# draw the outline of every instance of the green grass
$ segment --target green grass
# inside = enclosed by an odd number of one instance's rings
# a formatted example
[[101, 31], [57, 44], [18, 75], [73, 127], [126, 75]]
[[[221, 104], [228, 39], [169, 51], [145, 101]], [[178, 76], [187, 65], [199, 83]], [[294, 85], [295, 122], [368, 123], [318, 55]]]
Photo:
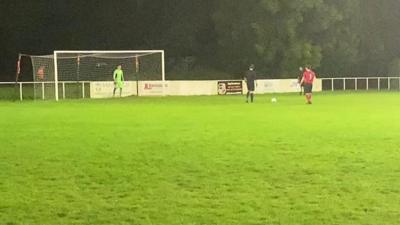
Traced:
[[399, 137], [400, 119], [400, 93], [388, 93], [363, 93], [317, 94], [313, 105], [305, 105], [303, 98], [297, 95], [279, 95], [277, 104], [270, 103], [270, 95], [256, 96], [256, 104], [245, 104], [242, 96], [140, 98], [102, 100], [70, 100], [57, 103], [50, 101], [0, 102], [0, 224], [97, 224], [190, 225], [222, 224], [235, 225], [259, 224], [290, 225], [345, 225], [350, 224], [389, 225], [400, 224], [400, 141]]

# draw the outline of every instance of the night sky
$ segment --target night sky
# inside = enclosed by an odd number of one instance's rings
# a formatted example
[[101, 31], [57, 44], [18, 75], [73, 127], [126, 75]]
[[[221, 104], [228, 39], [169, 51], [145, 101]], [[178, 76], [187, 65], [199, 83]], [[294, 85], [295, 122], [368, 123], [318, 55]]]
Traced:
[[[143, 9], [150, 6], [141, 4], [142, 1], [123, 0], [113, 1], [103, 0], [99, 1], [87, 0], [83, 1], [71, 0], [2, 0], [0, 4], [1, 41], [0, 80], [11, 80], [15, 75], [15, 64], [19, 53], [38, 55], [43, 54], [51, 54], [55, 50], [107, 50], [161, 48], [155, 41], [146, 39], [148, 35], [157, 36], [156, 29], [148, 29], [152, 22], [159, 20], [157, 16], [162, 9], [157, 7]], [[145, 15], [145, 11], [150, 11], [153, 13]]]
[[[229, 74], [240, 74], [251, 63], [256, 64], [259, 71], [268, 76], [279, 78], [295, 76], [300, 65], [311, 65], [321, 74], [333, 76], [367, 75], [371, 76], [388, 74], [394, 76], [400, 74], [400, 0], [379, 1], [375, 0], [332, 0], [315, 1], [311, 5], [309, 0], [283, 1], [233, 0], [66, 0], [0, 0], [0, 81], [15, 81], [16, 61], [19, 53], [36, 55], [51, 54], [55, 50], [122, 50], [161, 49], [165, 50], [167, 59], [167, 76], [183, 68], [200, 71], [220, 71]], [[181, 66], [189, 60], [194, 59], [192, 65]], [[210, 79], [216, 77], [204, 77]]]

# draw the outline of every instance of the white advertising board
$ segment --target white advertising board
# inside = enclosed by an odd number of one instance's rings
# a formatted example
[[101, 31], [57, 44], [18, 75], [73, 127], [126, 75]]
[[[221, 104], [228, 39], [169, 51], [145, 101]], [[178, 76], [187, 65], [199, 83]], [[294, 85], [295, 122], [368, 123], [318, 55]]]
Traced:
[[[109, 98], [113, 97], [114, 82], [110, 81], [99, 81], [97, 82], [90, 82], [90, 98]], [[135, 95], [137, 94], [137, 86], [135, 81], [125, 81], [124, 86], [122, 93], [123, 97]], [[119, 90], [116, 91], [116, 96], [119, 96]]]
[[166, 81], [139, 81], [138, 88], [139, 86], [139, 96], [162, 96], [168, 89], [168, 82]]
[[[257, 87], [256, 85], [255, 91], [257, 94], [274, 93], [283, 93], [298, 92], [299, 90], [297, 79], [276, 79], [272, 80], [258, 80], [256, 81]], [[316, 79], [314, 82], [313, 91], [318, 92], [322, 90], [322, 83], [320, 79]], [[244, 93], [248, 92], [247, 91], [246, 85], [244, 85]]]
[[[218, 95], [221, 83], [230, 81], [207, 80], [209, 81], [139, 81], [138, 88], [139, 86], [139, 96], [161, 96], [165, 95], [178, 96], [205, 95]], [[260, 94], [269, 93], [282, 93], [297, 92], [299, 91], [296, 79], [277, 79], [275, 80], [257, 80], [256, 93]], [[90, 94], [91, 98], [109, 98], [113, 96], [113, 90], [114, 86], [113, 82], [104, 81], [106, 82], [90, 82]], [[126, 81], [123, 89], [122, 96], [128, 96], [137, 95], [137, 85], [136, 81]], [[322, 81], [318, 78], [314, 83], [313, 91], [318, 92], [322, 90]], [[243, 82], [243, 93], [246, 94], [247, 90], [245, 82]]]
[[217, 95], [218, 93], [218, 86], [217, 81], [169, 81], [167, 95], [175, 95], [179, 96], [190, 95]]

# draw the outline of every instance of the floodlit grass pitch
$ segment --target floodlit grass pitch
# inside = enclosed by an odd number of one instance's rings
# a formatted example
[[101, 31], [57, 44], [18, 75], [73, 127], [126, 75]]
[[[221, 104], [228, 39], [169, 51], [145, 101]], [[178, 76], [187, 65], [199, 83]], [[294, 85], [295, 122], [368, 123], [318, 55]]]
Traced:
[[283, 224], [287, 225], [338, 224], [400, 224], [400, 141], [399, 137], [400, 119], [400, 93], [343, 93], [339, 94], [318, 94], [314, 97], [315, 105], [305, 105], [303, 97], [296, 95], [277, 95], [278, 103], [272, 104], [270, 95], [256, 96], [255, 104], [246, 104], [243, 96], [135, 98], [104, 100], [70, 100], [57, 103], [52, 101], [0, 102], [0, 220], [2, 224], [195, 224]]

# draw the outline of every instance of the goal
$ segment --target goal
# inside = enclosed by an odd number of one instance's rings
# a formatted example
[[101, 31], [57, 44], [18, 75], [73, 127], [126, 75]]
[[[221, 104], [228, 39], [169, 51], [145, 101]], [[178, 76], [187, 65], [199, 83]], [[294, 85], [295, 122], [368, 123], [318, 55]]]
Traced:
[[130, 51], [56, 51], [51, 55], [34, 56], [30, 55], [32, 64], [33, 78], [33, 90], [35, 98], [52, 99], [56, 100], [70, 98], [107, 98], [113, 96], [113, 71], [121, 64], [124, 75], [125, 84], [122, 92], [123, 96], [140, 95], [146, 82], [155, 83], [159, 84], [152, 86], [160, 87], [154, 95], [165, 95], [165, 62], [163, 50], [132, 50]]

